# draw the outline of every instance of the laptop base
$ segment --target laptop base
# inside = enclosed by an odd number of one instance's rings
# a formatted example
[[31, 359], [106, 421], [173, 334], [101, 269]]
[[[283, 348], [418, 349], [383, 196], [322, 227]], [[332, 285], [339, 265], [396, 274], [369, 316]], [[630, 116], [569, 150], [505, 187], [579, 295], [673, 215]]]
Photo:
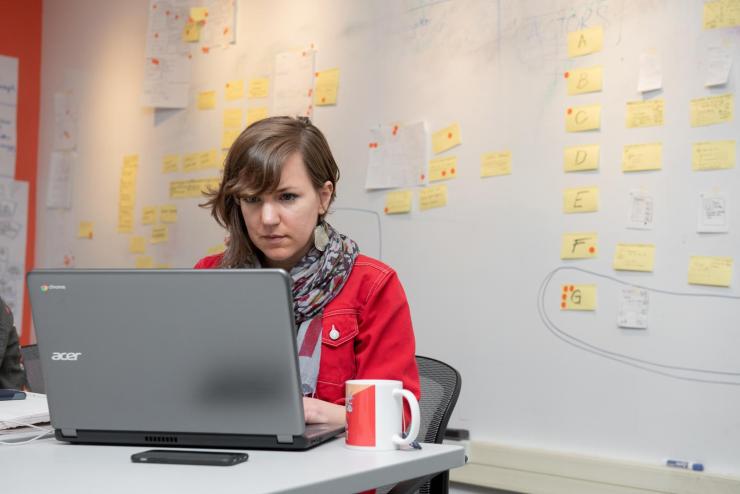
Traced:
[[323, 424], [315, 424], [306, 427], [306, 433], [301, 436], [292, 436], [292, 442], [279, 442], [277, 436], [269, 435], [207, 434], [170, 432], [142, 431], [115, 431], [77, 430], [75, 435], [65, 435], [61, 429], [55, 429], [55, 436], [57, 440], [79, 444], [94, 444], [140, 446], [173, 447], [218, 448], [282, 450], [306, 450], [333, 439], [344, 432], [344, 426], [336, 427]]

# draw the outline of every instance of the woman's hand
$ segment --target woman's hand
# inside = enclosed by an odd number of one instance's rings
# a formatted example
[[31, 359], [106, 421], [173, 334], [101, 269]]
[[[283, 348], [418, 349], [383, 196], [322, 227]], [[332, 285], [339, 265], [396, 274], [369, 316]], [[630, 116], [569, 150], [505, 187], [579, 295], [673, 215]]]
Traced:
[[303, 401], [305, 420], [306, 424], [323, 423], [341, 425], [345, 423], [345, 407], [317, 399], [307, 397], [303, 397]]

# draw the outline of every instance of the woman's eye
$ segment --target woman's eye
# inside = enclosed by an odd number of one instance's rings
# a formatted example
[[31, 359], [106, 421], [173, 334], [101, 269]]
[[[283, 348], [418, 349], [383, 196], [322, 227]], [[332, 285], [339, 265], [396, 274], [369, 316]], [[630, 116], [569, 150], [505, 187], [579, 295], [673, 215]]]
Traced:
[[295, 200], [298, 196], [297, 194], [291, 193], [282, 193], [279, 198], [283, 201], [291, 201]]
[[259, 197], [257, 196], [245, 196], [247, 197], [242, 197], [241, 200], [244, 203], [249, 204], [253, 204], [259, 202]]

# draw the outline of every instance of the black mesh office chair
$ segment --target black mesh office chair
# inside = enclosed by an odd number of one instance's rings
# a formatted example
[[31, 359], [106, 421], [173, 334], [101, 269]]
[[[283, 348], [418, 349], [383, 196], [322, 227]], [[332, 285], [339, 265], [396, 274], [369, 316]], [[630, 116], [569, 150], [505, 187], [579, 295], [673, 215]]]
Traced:
[[30, 391], [37, 393], [45, 393], [45, 387], [41, 368], [41, 364], [39, 356], [38, 346], [34, 344], [21, 347], [21, 353], [24, 367], [26, 372], [27, 384]]
[[[420, 407], [421, 421], [420, 431], [418, 437], [420, 442], [435, 443], [442, 443], [449, 420], [458, 398], [461, 386], [461, 376], [457, 370], [445, 363], [435, 359], [417, 355], [416, 359], [419, 371], [421, 391]], [[408, 480], [394, 486], [389, 492], [393, 494], [412, 493], [417, 491], [423, 494], [447, 494], [449, 490], [449, 472], [445, 471], [434, 475]]]

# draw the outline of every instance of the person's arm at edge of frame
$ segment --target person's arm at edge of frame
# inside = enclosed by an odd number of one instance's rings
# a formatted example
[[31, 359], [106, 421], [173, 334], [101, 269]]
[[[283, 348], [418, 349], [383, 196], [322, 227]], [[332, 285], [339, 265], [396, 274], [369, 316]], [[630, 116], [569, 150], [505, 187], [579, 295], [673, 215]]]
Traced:
[[18, 334], [14, 325], [14, 321], [12, 313], [9, 308], [1, 298], [0, 301], [0, 388], [27, 389], [27, 383], [26, 374], [21, 362], [21, 354]]

